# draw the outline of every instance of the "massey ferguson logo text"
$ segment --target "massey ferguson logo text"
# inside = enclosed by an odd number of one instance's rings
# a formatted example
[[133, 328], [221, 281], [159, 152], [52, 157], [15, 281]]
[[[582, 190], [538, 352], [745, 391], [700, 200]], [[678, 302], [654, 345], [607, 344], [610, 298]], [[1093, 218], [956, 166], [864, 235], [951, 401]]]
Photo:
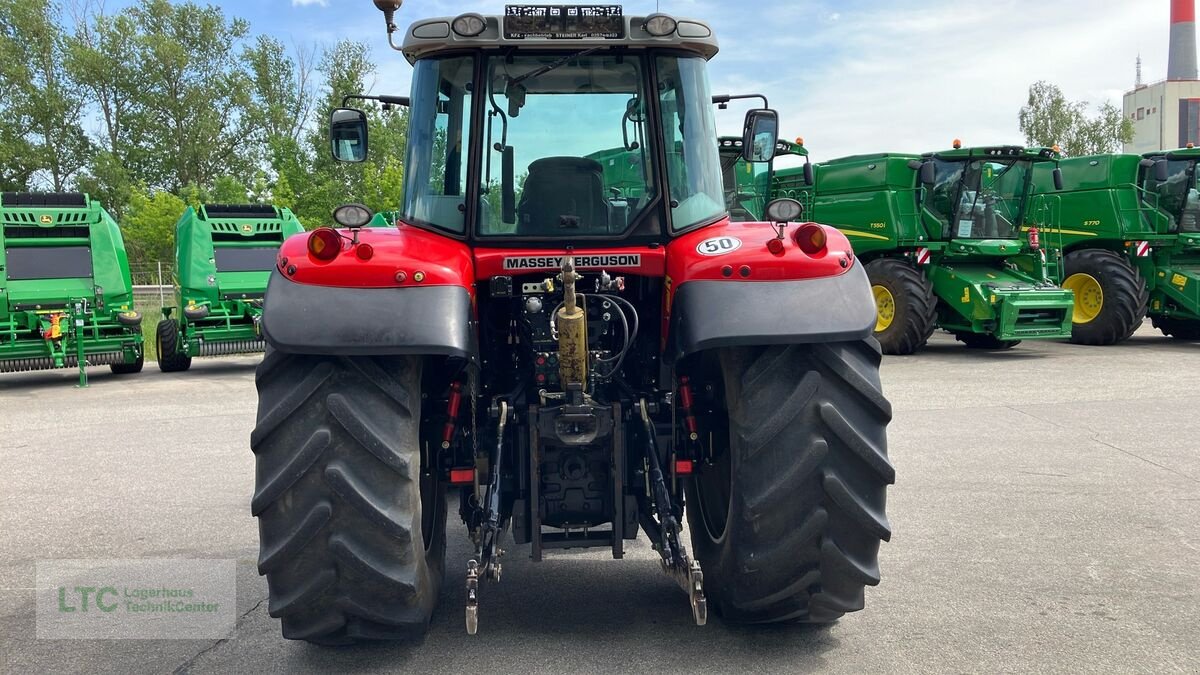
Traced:
[[[604, 268], [641, 267], [641, 254], [611, 254], [609, 255], [574, 255], [574, 263], [576, 268]], [[521, 256], [505, 258], [503, 262], [503, 270], [528, 270], [557, 269], [561, 268], [565, 258], [549, 256]]]

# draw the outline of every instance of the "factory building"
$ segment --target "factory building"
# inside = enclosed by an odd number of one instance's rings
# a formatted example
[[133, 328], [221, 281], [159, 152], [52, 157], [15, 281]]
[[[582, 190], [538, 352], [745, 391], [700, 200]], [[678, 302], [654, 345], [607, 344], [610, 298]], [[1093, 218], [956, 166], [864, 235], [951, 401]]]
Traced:
[[1195, 0], [1171, 0], [1170, 43], [1167, 80], [1147, 85], [1142, 84], [1139, 59], [1137, 82], [1134, 89], [1124, 94], [1123, 115], [1133, 123], [1134, 139], [1123, 147], [1125, 152], [1139, 154], [1160, 150], [1184, 147], [1189, 143], [1200, 145], [1200, 81], [1197, 70], [1197, 48], [1195, 18]]

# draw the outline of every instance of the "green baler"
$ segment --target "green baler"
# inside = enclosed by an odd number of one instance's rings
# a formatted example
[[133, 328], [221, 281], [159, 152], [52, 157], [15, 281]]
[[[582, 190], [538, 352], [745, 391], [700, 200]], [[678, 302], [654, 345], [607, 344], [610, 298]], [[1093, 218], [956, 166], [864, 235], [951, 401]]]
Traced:
[[1041, 222], [1052, 214], [1045, 201], [1032, 199], [1032, 167], [1041, 163], [1053, 169], [1058, 154], [1050, 148], [999, 147], [957, 148], [923, 155], [879, 154], [848, 157], [817, 164], [814, 185], [806, 185], [801, 168], [776, 171], [772, 197], [794, 196], [807, 206], [807, 219], [836, 226], [850, 238], [871, 279], [878, 310], [876, 334], [886, 354], [910, 354], [921, 348], [937, 326], [950, 332], [970, 348], [1006, 349], [1025, 339], [1062, 339], [1070, 337], [1073, 302], [1072, 293], [1057, 286], [1048, 272], [1044, 251], [1033, 249], [1021, 240], [1020, 227]]
[[162, 308], [164, 319], [158, 324], [156, 336], [160, 371], [169, 372], [187, 371], [194, 357], [258, 352], [264, 348], [259, 328], [264, 293], [281, 244], [287, 237], [305, 230], [289, 209], [266, 205], [211, 205], [186, 209], [176, 226], [176, 271], [175, 306]]
[[1128, 154], [1088, 156], [1063, 160], [1064, 190], [1055, 192], [1050, 174], [1035, 170], [1036, 189], [1049, 199], [1057, 213], [1058, 226], [1042, 236], [1044, 242], [1063, 251], [1062, 285], [1076, 292], [1073, 341], [1084, 344], [1112, 344], [1130, 337], [1148, 312], [1155, 327], [1167, 335], [1186, 340], [1200, 340], [1200, 202], [1196, 166], [1200, 150], [1190, 148], [1137, 156]]
[[127, 256], [119, 227], [99, 203], [80, 193], [7, 193], [0, 195], [0, 372], [80, 367], [81, 384], [86, 384], [84, 365], [108, 365], [117, 374], [139, 373], [144, 362], [140, 315], [134, 309], [133, 289]]

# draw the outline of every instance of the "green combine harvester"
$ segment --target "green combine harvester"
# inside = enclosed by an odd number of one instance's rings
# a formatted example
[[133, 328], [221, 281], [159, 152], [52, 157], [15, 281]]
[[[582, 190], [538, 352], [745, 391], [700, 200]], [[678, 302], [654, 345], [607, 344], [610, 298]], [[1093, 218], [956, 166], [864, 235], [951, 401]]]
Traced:
[[[774, 177], [775, 161], [764, 163], [748, 163], [742, 160], [742, 138], [722, 137], [718, 140], [726, 204], [732, 220], [739, 222], [756, 222], [762, 219], [765, 207], [770, 198], [770, 187]], [[812, 167], [808, 162], [808, 151], [803, 147], [801, 138], [794, 143], [784, 140], [777, 141], [775, 159], [788, 156], [803, 158], [805, 162], [802, 172], [807, 171], [807, 183], [811, 184]]]
[[839, 227], [850, 239], [858, 256], [865, 262], [878, 309], [876, 336], [886, 354], [911, 354], [922, 348], [936, 327], [943, 328], [970, 348], [1007, 349], [1026, 339], [1065, 339], [1071, 336], [1073, 293], [1058, 286], [1047, 270], [1046, 254], [1022, 240], [1021, 227], [1039, 225], [1054, 214], [1045, 198], [1032, 197], [1033, 167], [1044, 164], [1056, 176], [1058, 154], [1054, 149], [1007, 146], [963, 148], [956, 141], [954, 149], [921, 155], [877, 154], [841, 158], [815, 165], [815, 184], [807, 185], [802, 167], [776, 171], [772, 197], [797, 197], [806, 207], [806, 219]]
[[117, 374], [138, 373], [143, 367], [142, 315], [135, 311], [130, 269], [119, 226], [99, 203], [80, 193], [4, 193], [0, 196], [0, 372], [24, 371], [79, 367], [81, 387], [86, 385], [86, 365], [107, 365]]
[[1198, 149], [1189, 148], [1137, 156], [1128, 154], [1087, 156], [1063, 160], [1064, 190], [1054, 192], [1052, 176], [1041, 170], [1034, 171], [1037, 189], [1048, 197], [1056, 212], [1059, 225], [1042, 236], [1043, 242], [1063, 252], [1062, 285], [1076, 293], [1072, 341], [1080, 344], [1110, 345], [1128, 338], [1141, 324], [1146, 314], [1163, 334], [1183, 340], [1200, 340], [1200, 195], [1197, 172]]
[[160, 371], [179, 372], [189, 368], [194, 357], [258, 352], [264, 349], [259, 327], [264, 293], [280, 246], [287, 237], [305, 230], [289, 209], [265, 205], [221, 205], [209, 204], [197, 210], [189, 206], [176, 225], [176, 306], [163, 308], [163, 320], [158, 323], [156, 338]]

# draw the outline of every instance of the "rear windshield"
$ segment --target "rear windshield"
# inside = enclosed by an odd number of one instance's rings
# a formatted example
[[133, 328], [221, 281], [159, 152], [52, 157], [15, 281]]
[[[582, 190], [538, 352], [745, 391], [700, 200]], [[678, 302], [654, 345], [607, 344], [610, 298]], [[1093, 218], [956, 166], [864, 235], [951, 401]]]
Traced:
[[6, 256], [7, 278], [12, 281], [92, 277], [93, 272], [90, 248], [83, 246], [68, 246], [66, 247], [21, 247], [7, 248], [5, 252]]
[[278, 246], [272, 247], [236, 248], [216, 248], [214, 252], [215, 265], [218, 272], [237, 272], [268, 271], [274, 269], [278, 252]]

